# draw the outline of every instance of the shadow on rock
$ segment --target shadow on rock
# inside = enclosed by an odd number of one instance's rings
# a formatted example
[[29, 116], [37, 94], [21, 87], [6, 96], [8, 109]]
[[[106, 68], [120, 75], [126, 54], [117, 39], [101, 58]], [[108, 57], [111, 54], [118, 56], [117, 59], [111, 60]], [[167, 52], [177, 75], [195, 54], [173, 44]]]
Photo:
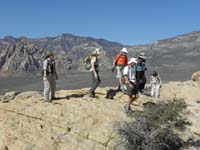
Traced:
[[83, 93], [79, 94], [74, 94], [68, 95], [64, 97], [57, 97], [54, 101], [65, 99], [76, 98], [81, 98], [85, 96], [85, 94], [81, 94]]

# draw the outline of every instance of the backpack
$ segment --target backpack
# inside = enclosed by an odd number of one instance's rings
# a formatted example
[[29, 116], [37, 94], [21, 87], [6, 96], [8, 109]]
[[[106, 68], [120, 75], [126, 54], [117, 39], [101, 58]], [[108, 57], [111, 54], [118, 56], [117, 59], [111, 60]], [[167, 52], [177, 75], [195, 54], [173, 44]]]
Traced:
[[91, 65], [91, 54], [90, 54], [86, 56], [83, 61], [84, 68], [87, 70], [90, 70], [92, 66]]

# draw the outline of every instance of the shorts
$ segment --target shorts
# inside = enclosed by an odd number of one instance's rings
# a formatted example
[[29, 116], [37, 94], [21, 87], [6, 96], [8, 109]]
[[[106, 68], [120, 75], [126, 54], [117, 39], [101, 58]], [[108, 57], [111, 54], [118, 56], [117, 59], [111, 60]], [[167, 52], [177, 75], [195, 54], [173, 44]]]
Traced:
[[124, 66], [116, 66], [117, 74], [117, 78], [122, 78], [123, 76], [123, 72]]
[[129, 97], [136, 96], [138, 94], [138, 90], [136, 84], [132, 83], [133, 87], [134, 88], [129, 88], [131, 87], [127, 84], [126, 83], [127, 89], [127, 94]]

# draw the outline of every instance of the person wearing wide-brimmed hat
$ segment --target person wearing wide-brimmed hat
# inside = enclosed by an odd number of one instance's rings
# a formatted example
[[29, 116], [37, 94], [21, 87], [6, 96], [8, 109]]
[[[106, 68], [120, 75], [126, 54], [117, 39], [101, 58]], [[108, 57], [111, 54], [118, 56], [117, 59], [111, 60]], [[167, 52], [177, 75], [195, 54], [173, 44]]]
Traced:
[[125, 66], [126, 66], [128, 62], [128, 58], [127, 55], [128, 53], [127, 48], [122, 48], [119, 54], [117, 54], [114, 58], [112, 72], [114, 71], [114, 68], [116, 68], [117, 74], [117, 78], [119, 83], [118, 87], [118, 91], [124, 91], [126, 90], [125, 87], [124, 83], [123, 70]]
[[137, 64], [137, 59], [135, 58], [131, 58], [128, 62], [128, 64], [124, 69], [123, 73], [124, 75], [127, 88], [127, 95], [129, 96], [129, 100], [127, 104], [124, 107], [124, 109], [125, 113], [129, 113], [131, 110], [131, 104], [139, 97], [138, 94], [137, 86], [136, 85], [135, 70], [134, 66]]
[[101, 81], [100, 79], [99, 72], [99, 61], [98, 57], [101, 53], [101, 52], [100, 48], [97, 48], [92, 52], [91, 57], [91, 67], [90, 71], [91, 73], [92, 82], [91, 86], [89, 90], [89, 95], [90, 97], [95, 98], [95, 91], [96, 89], [99, 85]]
[[144, 53], [142, 52], [141, 52], [137, 59], [138, 62], [136, 66], [135, 65], [136, 75], [136, 80], [138, 91], [142, 93], [146, 83], [146, 79], [145, 72], [147, 70], [146, 65], [146, 57]]
[[43, 73], [44, 89], [44, 102], [50, 102], [55, 99], [56, 99], [55, 96], [56, 81], [58, 78], [58, 76], [56, 70], [56, 66], [55, 62], [54, 55], [53, 53], [48, 53], [43, 62]]
[[159, 74], [155, 71], [154, 71], [150, 74], [151, 76], [150, 84], [151, 86], [151, 96], [154, 97], [159, 98], [160, 94], [160, 90], [162, 82]]

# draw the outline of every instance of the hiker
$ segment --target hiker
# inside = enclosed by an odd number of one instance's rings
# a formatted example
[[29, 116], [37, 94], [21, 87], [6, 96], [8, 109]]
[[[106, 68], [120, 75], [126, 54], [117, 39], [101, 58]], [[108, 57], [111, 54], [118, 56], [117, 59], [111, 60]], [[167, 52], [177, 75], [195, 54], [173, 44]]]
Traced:
[[143, 93], [143, 89], [144, 89], [146, 83], [146, 79], [145, 72], [147, 70], [146, 65], [146, 60], [145, 60], [146, 58], [144, 53], [140, 53], [140, 54], [137, 59], [137, 63], [138, 62], [136, 66], [135, 65], [136, 75], [136, 80], [137, 88], [140, 93]]
[[124, 107], [124, 109], [125, 113], [129, 113], [131, 110], [131, 104], [139, 97], [137, 87], [136, 85], [135, 70], [134, 66], [137, 64], [137, 59], [135, 58], [131, 58], [128, 63], [128, 65], [124, 68], [124, 72], [123, 73], [125, 78], [125, 82], [127, 87], [127, 94], [129, 97], [128, 105], [127, 103]]
[[43, 62], [43, 73], [44, 89], [44, 102], [51, 102], [51, 101], [56, 99], [55, 96], [56, 81], [58, 78], [58, 76], [56, 70], [56, 66], [54, 58], [54, 54], [53, 53], [49, 53], [45, 58], [45, 60]]
[[118, 87], [118, 91], [122, 91], [124, 92], [126, 91], [125, 86], [123, 74], [123, 70], [125, 66], [126, 66], [128, 62], [128, 58], [127, 55], [128, 53], [127, 48], [122, 48], [124, 49], [121, 49], [120, 53], [115, 56], [114, 58], [112, 72], [114, 72], [114, 68], [116, 68], [117, 72], [117, 78], [119, 83]]
[[150, 82], [151, 88], [151, 96], [154, 97], [159, 98], [160, 94], [160, 90], [162, 82], [159, 74], [155, 71], [154, 70], [151, 74], [151, 78]]
[[100, 50], [101, 49], [97, 48], [92, 52], [91, 57], [91, 66], [90, 73], [91, 71], [92, 82], [91, 87], [89, 91], [89, 96], [93, 98], [95, 98], [95, 91], [96, 89], [99, 85], [101, 81], [99, 75], [99, 62], [98, 57], [100, 54]]

